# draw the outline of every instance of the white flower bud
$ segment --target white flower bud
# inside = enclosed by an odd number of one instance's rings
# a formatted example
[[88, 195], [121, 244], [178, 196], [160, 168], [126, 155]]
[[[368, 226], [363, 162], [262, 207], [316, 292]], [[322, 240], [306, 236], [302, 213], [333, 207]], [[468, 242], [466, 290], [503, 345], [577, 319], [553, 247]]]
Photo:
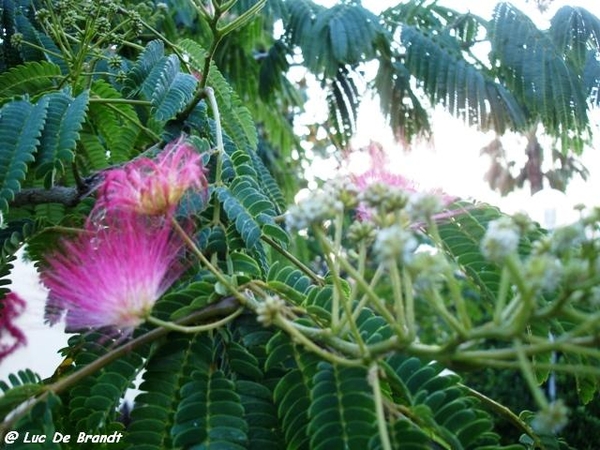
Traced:
[[501, 262], [505, 260], [507, 256], [516, 252], [519, 242], [519, 229], [509, 217], [502, 217], [490, 222], [481, 243], [481, 250], [485, 258], [493, 262]]
[[397, 225], [382, 229], [378, 233], [373, 248], [380, 261], [385, 263], [396, 262], [403, 264], [410, 262], [414, 255], [414, 252], [417, 247], [418, 243], [413, 233]]
[[561, 399], [550, 404], [545, 408], [537, 413], [532, 423], [532, 427], [536, 432], [545, 434], [552, 433], [558, 433], [568, 424], [568, 416], [569, 410]]

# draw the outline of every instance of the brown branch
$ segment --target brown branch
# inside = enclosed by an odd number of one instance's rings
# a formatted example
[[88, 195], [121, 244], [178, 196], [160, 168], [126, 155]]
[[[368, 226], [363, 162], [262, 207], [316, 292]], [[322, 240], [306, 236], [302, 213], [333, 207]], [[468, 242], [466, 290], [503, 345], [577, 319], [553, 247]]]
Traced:
[[84, 198], [91, 194], [98, 186], [103, 176], [100, 173], [78, 180], [78, 186], [66, 187], [68, 186], [54, 186], [50, 189], [40, 188], [26, 188], [16, 193], [13, 200], [9, 204], [10, 207], [15, 207], [30, 206], [49, 203], [59, 203], [68, 206], [75, 206]]

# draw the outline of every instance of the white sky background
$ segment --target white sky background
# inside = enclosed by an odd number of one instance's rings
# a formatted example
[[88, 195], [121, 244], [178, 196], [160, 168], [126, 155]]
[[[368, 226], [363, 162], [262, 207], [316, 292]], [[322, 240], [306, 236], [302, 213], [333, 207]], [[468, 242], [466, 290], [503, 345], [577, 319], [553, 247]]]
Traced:
[[[480, 149], [494, 138], [492, 134], [487, 135], [465, 127], [461, 122], [439, 109], [434, 112], [434, 141], [429, 145], [414, 149], [407, 154], [394, 142], [385, 120], [380, 114], [378, 100], [365, 98], [361, 107], [358, 125], [358, 135], [354, 142], [354, 147], [359, 148], [365, 146], [372, 140], [382, 143], [389, 151], [392, 166], [396, 171], [419, 182], [424, 188], [441, 187], [450, 194], [478, 199], [502, 206], [507, 211], [525, 209], [537, 220], [543, 220], [544, 202], [538, 198], [532, 201], [526, 192], [513, 194], [504, 200], [490, 191], [483, 178], [489, 162], [487, 157], [479, 158]], [[8, 374], [29, 367], [44, 377], [50, 376], [61, 360], [56, 351], [67, 343], [61, 323], [50, 329], [42, 323], [45, 293], [39, 285], [34, 269], [30, 266], [19, 264], [14, 277], [14, 290], [25, 298], [28, 304], [27, 312], [18, 323], [28, 336], [28, 346], [0, 363], [0, 380], [5, 380]], [[589, 183], [572, 180], [567, 196], [543, 193], [554, 206], [561, 206], [557, 212], [559, 222], [572, 218], [571, 205], [584, 201], [590, 204], [600, 204], [591, 194], [600, 193], [600, 158], [596, 156], [600, 149], [599, 138], [594, 149], [588, 149], [583, 160], [591, 173]], [[549, 20], [558, 7], [567, 4], [584, 7], [600, 18], [600, 2], [596, 0], [555, 0], [550, 11], [541, 16], [533, 2], [527, 3], [523, 0], [513, 0], [513, 4], [526, 13], [542, 28], [546, 28]], [[439, 3], [462, 12], [470, 11], [485, 18], [490, 18], [497, 0], [440, 0]], [[315, 123], [314, 117], [321, 119], [327, 116], [325, 98], [317, 96], [306, 104], [306, 123]], [[337, 168], [337, 160], [317, 161], [311, 169], [312, 175], [321, 178], [330, 178]], [[363, 5], [377, 13], [390, 6], [397, 4], [400, 0], [363, 0]], [[329, 5], [336, 4], [335, 0], [319, 0], [321, 4]], [[514, 142], [518, 150], [524, 150], [524, 142]], [[357, 165], [364, 167], [364, 162], [357, 161]], [[595, 130], [600, 134], [596, 120]]]

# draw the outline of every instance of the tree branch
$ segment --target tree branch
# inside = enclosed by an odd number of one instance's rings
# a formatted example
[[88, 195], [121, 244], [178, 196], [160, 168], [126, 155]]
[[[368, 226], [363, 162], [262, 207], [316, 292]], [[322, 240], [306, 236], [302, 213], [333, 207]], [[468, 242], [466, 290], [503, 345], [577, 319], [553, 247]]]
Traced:
[[41, 188], [26, 188], [16, 193], [13, 200], [9, 203], [10, 207], [19, 207], [50, 203], [59, 203], [68, 206], [74, 206], [94, 191], [98, 186], [102, 179], [102, 174], [98, 173], [78, 180], [78, 186], [55, 186], [49, 189]]

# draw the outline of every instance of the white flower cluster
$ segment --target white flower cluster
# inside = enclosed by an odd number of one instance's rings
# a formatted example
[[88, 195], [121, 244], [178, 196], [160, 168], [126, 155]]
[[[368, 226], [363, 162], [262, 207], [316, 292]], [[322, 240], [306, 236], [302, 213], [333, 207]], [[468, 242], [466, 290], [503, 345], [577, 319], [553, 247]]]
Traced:
[[395, 263], [406, 264], [410, 262], [414, 256], [414, 251], [416, 250], [418, 243], [413, 233], [398, 225], [394, 225], [380, 230], [378, 233], [373, 246], [373, 250], [381, 262], [388, 263]]
[[322, 223], [323, 221], [332, 219], [339, 213], [343, 212], [344, 208], [344, 203], [332, 189], [320, 191], [315, 193], [308, 198], [289, 208], [286, 217], [286, 223], [289, 230], [294, 231], [304, 230], [314, 224]]
[[363, 191], [359, 195], [359, 201], [367, 207], [386, 213], [403, 209], [407, 205], [408, 197], [406, 191], [399, 187], [386, 184], [382, 182], [376, 182], [371, 184]]
[[413, 278], [413, 286], [416, 291], [421, 293], [426, 292], [432, 289], [438, 289], [443, 283], [448, 272], [449, 262], [441, 251], [422, 251], [418, 249], [410, 263], [409, 269]]
[[443, 206], [442, 202], [439, 196], [425, 192], [416, 192], [410, 194], [410, 195], [407, 207], [407, 212], [412, 223], [416, 223], [425, 222], [442, 210]]
[[585, 228], [582, 223], [579, 222], [574, 224], [558, 228], [553, 231], [550, 237], [550, 250], [554, 253], [560, 256], [572, 250], [583, 243], [586, 239]]
[[525, 268], [526, 279], [528, 280], [529, 285], [536, 289], [547, 292], [550, 292], [557, 288], [563, 277], [563, 267], [559, 259], [550, 255], [545, 254], [532, 256], [527, 262]]
[[499, 263], [504, 261], [507, 256], [516, 252], [519, 243], [520, 235], [518, 227], [510, 217], [502, 217], [489, 223], [487, 230], [481, 242], [481, 250], [485, 258], [493, 262]]

